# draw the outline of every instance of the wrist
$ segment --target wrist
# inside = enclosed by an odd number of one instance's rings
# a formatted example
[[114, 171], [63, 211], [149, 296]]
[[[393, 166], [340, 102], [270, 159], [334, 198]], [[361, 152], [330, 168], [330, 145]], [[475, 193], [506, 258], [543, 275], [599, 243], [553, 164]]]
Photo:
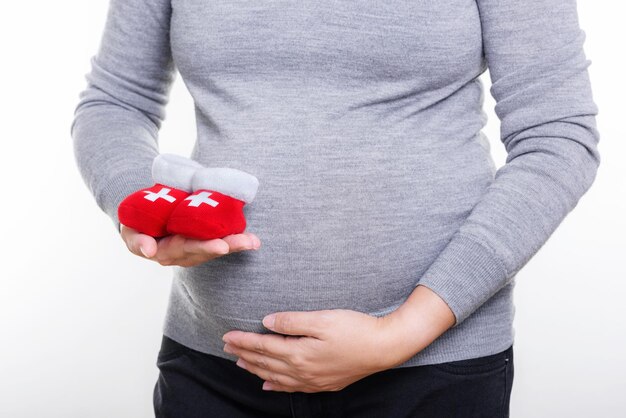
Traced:
[[445, 302], [435, 292], [424, 286], [418, 284], [404, 303], [393, 312], [381, 318], [384, 339], [387, 343], [388, 361], [385, 368], [390, 368], [402, 363], [424, 349], [448, 329], [454, 325], [456, 320], [454, 314]]

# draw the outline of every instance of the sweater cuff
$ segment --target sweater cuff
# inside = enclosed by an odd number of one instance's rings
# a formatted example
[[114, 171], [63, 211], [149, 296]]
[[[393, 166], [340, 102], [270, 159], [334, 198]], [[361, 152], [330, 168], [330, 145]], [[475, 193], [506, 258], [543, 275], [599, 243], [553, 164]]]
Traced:
[[448, 305], [455, 315], [456, 321], [453, 327], [458, 325], [499, 290], [507, 284], [507, 280], [510, 276], [503, 261], [489, 248], [472, 236], [457, 233], [430, 266], [416, 285], [424, 285], [439, 295]]
[[100, 190], [97, 194], [97, 201], [102, 210], [108, 215], [119, 233], [121, 233], [121, 227], [118, 216], [118, 206], [127, 196], [134, 192], [154, 185], [154, 181], [152, 178], [150, 165], [140, 169], [135, 169], [122, 172], [103, 180], [100, 185]]

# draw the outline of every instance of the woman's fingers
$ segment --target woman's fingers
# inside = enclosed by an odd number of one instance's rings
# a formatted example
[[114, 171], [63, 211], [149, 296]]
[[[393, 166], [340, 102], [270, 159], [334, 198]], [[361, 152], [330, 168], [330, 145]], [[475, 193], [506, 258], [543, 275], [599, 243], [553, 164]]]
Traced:
[[203, 254], [211, 258], [245, 250], [256, 249], [260, 244], [260, 240], [253, 234], [247, 233], [229, 235], [220, 239], [204, 240], [194, 240], [188, 239], [185, 244], [185, 251], [194, 254]]
[[223, 239], [200, 240], [190, 239], [186, 239], [184, 243], [184, 251], [189, 254], [213, 258], [222, 255], [228, 254], [229, 250], [229, 246]]
[[254, 234], [249, 232], [244, 232], [244, 233], [229, 235], [222, 239], [228, 243], [231, 252], [237, 252], [245, 250], [258, 249], [260, 246], [260, 241], [258, 237]]
[[158, 249], [155, 258], [160, 264], [166, 265], [177, 264], [177, 261], [186, 257], [187, 253], [185, 251], [184, 246], [186, 239], [180, 235], [169, 235], [159, 239], [158, 244]]
[[162, 265], [177, 265], [185, 267], [190, 267], [227, 254], [247, 250], [257, 250], [260, 246], [260, 240], [255, 234], [248, 232], [229, 235], [220, 239], [202, 240], [189, 239], [179, 235], [170, 235], [157, 240], [149, 235], [143, 234], [134, 229], [121, 224], [120, 229], [122, 238], [131, 252], [136, 255], [153, 260]]

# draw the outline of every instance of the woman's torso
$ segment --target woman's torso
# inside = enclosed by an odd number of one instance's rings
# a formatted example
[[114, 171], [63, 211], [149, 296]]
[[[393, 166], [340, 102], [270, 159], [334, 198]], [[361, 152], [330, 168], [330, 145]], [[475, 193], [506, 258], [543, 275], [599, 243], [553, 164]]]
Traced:
[[174, 61], [196, 105], [197, 138], [192, 157], [205, 165], [240, 168], [258, 177], [260, 184], [255, 200], [245, 207], [247, 230], [260, 236], [261, 250], [231, 254], [191, 268], [177, 269], [178, 304], [186, 297], [194, 319], [220, 328], [237, 327], [261, 331], [263, 315], [282, 310], [351, 309], [378, 315], [393, 310], [407, 298], [425, 270], [465, 219], [496, 173], [486, 140], [480, 131], [487, 119], [482, 109], [483, 89], [478, 76], [485, 71], [479, 16], [474, 0], [454, 0], [444, 8], [435, 2], [321, 1], [227, 1], [172, 0], [171, 43]]

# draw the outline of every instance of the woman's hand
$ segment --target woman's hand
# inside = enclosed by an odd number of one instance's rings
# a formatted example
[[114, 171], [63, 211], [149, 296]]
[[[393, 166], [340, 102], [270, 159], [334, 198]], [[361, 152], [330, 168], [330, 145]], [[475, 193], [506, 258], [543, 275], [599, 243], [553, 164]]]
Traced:
[[[336, 391], [373, 373], [391, 368], [401, 364], [425, 348], [455, 324], [455, 316], [444, 300], [428, 287], [417, 285], [407, 300], [397, 309], [384, 317], [376, 317], [355, 311], [342, 309], [311, 311], [290, 311], [274, 313], [265, 317], [263, 323], [267, 328], [284, 335], [255, 333], [233, 330], [224, 334], [225, 350], [239, 357], [238, 365], [265, 380], [263, 389], [290, 392], [298, 391], [305, 392]], [[271, 324], [270, 317], [275, 317]]]
[[148, 235], [141, 233], [134, 229], [121, 224], [120, 229], [121, 236], [129, 250], [134, 254], [155, 261], [164, 266], [176, 265], [184, 267], [190, 267], [230, 253], [253, 249], [257, 250], [260, 246], [260, 241], [257, 236], [249, 232], [230, 235], [220, 239], [204, 240], [198, 240], [186, 238], [180, 235], [172, 235], [156, 239]]
[[284, 312], [276, 313], [274, 325], [267, 323], [268, 316], [263, 322], [266, 327], [276, 332], [288, 335], [262, 334], [234, 330], [224, 334], [225, 350], [239, 357], [237, 365], [265, 380], [263, 389], [291, 392], [304, 392], [337, 391], [364, 377], [387, 368], [395, 359], [388, 358], [389, 341], [384, 324], [384, 319], [355, 311], [343, 309]]

